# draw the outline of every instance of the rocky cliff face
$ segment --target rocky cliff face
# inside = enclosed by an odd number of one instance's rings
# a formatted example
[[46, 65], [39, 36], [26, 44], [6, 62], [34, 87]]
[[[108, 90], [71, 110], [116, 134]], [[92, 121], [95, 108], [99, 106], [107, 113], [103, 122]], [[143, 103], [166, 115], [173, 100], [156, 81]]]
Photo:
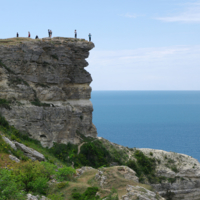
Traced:
[[40, 140], [43, 146], [51, 147], [53, 142], [64, 143], [70, 142], [75, 144], [81, 142], [77, 133], [81, 133], [87, 136], [96, 137], [97, 134], [96, 129], [92, 122], [92, 115], [93, 107], [90, 101], [91, 93], [91, 87], [89, 86], [92, 80], [91, 76], [84, 68], [89, 65], [85, 59], [89, 56], [89, 52], [94, 46], [94, 44], [83, 39], [62, 38], [58, 37], [57, 38], [49, 39], [34, 40], [26, 38], [16, 38], [4, 40], [0, 40], [0, 99], [5, 99], [9, 102], [9, 106], [1, 106], [0, 111], [9, 123], [30, 136], [35, 139]]

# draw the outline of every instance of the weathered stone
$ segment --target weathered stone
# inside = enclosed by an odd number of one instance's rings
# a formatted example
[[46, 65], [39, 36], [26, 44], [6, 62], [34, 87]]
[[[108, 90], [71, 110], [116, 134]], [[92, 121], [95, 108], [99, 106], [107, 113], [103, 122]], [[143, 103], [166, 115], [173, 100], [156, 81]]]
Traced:
[[27, 200], [52, 200], [44, 196], [39, 197], [38, 195], [36, 196], [35, 196], [31, 194], [27, 194]]
[[[162, 150], [146, 149], [140, 149], [142, 152], [148, 156], [150, 156], [150, 151], [152, 156], [153, 157], [157, 160], [159, 160], [159, 163], [156, 168], [156, 173], [158, 177], [165, 177], [168, 179], [158, 184], [152, 184], [155, 190], [159, 192], [159, 194], [165, 197], [167, 193], [167, 191], [174, 193], [173, 200], [180, 200], [178, 199], [187, 200], [199, 200], [200, 198], [200, 163], [195, 159], [190, 156], [182, 154], [171, 152], [167, 152]], [[173, 172], [173, 169], [177, 169], [175, 170]], [[168, 180], [172, 180], [171, 182]]]
[[142, 200], [165, 200], [165, 199], [155, 192], [149, 190], [143, 187], [139, 186], [137, 186], [127, 185], [127, 194], [123, 196], [122, 196], [121, 200], [137, 200], [135, 199]]
[[94, 168], [85, 166], [83, 167], [82, 167], [78, 169], [76, 169], [76, 175], [79, 176], [83, 174], [85, 172], [90, 170], [94, 170]]
[[136, 182], [139, 182], [139, 180], [137, 176], [136, 177], [136, 172], [130, 168], [126, 166], [120, 166], [119, 168], [118, 166], [118, 171], [122, 174], [123, 174], [125, 179], [130, 180], [132, 180]]
[[98, 172], [95, 176], [95, 180], [96, 178], [97, 182], [98, 180], [101, 187], [102, 189], [104, 185], [104, 184], [108, 184], [106, 182], [107, 177], [103, 175], [103, 171], [98, 170]]
[[17, 149], [14, 143], [6, 137], [4, 136], [2, 136], [2, 138], [5, 142], [11, 146], [11, 148], [13, 148], [14, 150], [18, 150]]
[[24, 152], [24, 156], [25, 155], [34, 161], [36, 160], [40, 161], [44, 161], [45, 159], [44, 155], [31, 148], [28, 147], [23, 144], [16, 142], [15, 143], [16, 147]]
[[9, 155], [9, 158], [14, 161], [18, 163], [21, 161], [16, 157], [12, 155]]
[[[30, 137], [39, 140], [44, 147], [52, 147], [54, 142], [67, 144], [69, 142], [76, 144], [80, 142], [80, 137], [76, 136], [78, 131], [86, 136], [96, 137], [97, 133], [96, 129], [92, 122], [92, 116], [93, 106], [89, 99], [91, 98], [91, 88], [89, 85], [92, 80], [91, 75], [84, 69], [88, 64], [85, 59], [89, 56], [89, 52], [94, 46], [94, 44], [83, 39], [77, 40], [70, 38], [55, 37], [50, 40], [46, 38], [38, 40], [24, 39], [21, 41], [14, 38], [5, 43], [4, 40], [0, 40], [0, 60], [6, 67], [0, 64], [0, 72], [1, 76], [0, 83], [0, 98], [5, 99], [14, 99], [22, 104], [10, 104], [11, 110], [7, 110], [4, 108], [0, 108], [0, 111], [9, 123], [24, 133], [28, 133]], [[48, 107], [44, 106], [37, 106], [30, 104], [38, 99], [42, 103], [52, 105]]]

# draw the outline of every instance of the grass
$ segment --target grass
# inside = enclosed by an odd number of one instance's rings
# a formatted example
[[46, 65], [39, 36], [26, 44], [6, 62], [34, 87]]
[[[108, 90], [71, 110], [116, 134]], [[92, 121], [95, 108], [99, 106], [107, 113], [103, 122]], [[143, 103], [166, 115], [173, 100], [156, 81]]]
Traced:
[[[26, 37], [13, 37], [15, 38], [1, 39], [0, 40], [0, 45], [7, 46], [20, 44], [24, 42], [33, 42], [37, 43], [42, 41], [46, 39], [45, 38], [39, 39], [35, 40], [37, 39], [34, 39]], [[50, 40], [53, 44], [53, 41], [60, 39], [60, 40], [64, 40], [66, 42], [78, 42], [76, 41], [88, 42], [87, 40], [81, 39], [68, 38], [64, 37], [57, 37], [53, 38]]]
[[26, 37], [19, 37], [17, 38], [16, 36], [15, 38], [1, 39], [0, 40], [0, 45], [8, 46], [9, 45], [14, 45], [22, 43], [21, 42], [31, 41], [35, 41], [37, 40]]

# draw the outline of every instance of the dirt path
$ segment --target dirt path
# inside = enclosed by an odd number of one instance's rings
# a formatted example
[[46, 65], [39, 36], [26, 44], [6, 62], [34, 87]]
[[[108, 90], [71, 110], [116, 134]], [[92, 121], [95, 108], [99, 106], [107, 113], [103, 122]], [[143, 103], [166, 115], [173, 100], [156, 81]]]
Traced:
[[82, 143], [78, 146], [78, 151], [77, 155], [79, 155], [81, 146], [87, 142], [84, 142]]

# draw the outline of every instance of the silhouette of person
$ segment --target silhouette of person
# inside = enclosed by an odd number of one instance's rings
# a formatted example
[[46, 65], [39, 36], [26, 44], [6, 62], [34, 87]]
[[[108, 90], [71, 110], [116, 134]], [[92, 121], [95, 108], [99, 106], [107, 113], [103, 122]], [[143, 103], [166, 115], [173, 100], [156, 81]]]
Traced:
[[50, 29], [48, 29], [48, 34], [50, 39]]
[[89, 36], [89, 41], [91, 41], [91, 36], [92, 36], [90, 32], [88, 36]]
[[75, 38], [77, 38], [77, 31], [75, 29]]
[[30, 36], [30, 32], [28, 32], [28, 36], [30, 39], [31, 34]]
[[52, 36], [52, 30], [50, 30], [50, 39]]
[[16, 37], [19, 37], [19, 35], [17, 31]]
[[39, 39], [38, 35], [36, 35], [35, 39]]

